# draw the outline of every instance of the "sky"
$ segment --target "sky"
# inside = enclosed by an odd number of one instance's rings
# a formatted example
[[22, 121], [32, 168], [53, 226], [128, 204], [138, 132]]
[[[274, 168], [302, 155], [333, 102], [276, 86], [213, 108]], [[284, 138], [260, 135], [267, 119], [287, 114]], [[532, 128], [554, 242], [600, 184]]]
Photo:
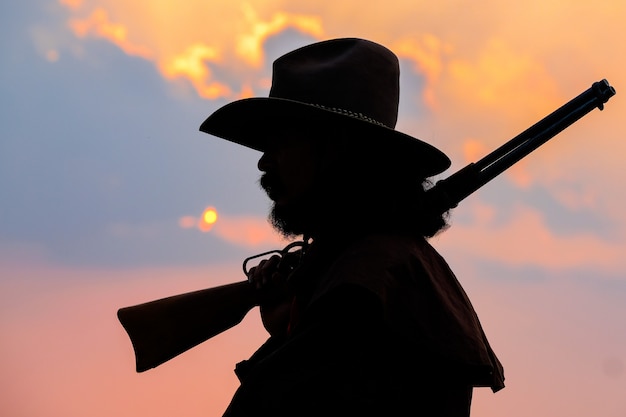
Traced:
[[[472, 416], [585, 416], [623, 417], [626, 413], [626, 226], [624, 179], [626, 92], [626, 54], [621, 40], [626, 37], [626, 5], [623, 1], [531, 0], [523, 2], [442, 0], [381, 2], [278, 0], [221, 1], [123, 0], [35, 0], [3, 3], [0, 7], [0, 122], [3, 128], [0, 144], [0, 415], [10, 417], [147, 416], [221, 416], [237, 386], [233, 364], [246, 358], [267, 338], [255, 309], [243, 323], [151, 371], [135, 374], [132, 348], [115, 315], [118, 308], [184, 292], [242, 280], [241, 261], [247, 256], [286, 245], [266, 223], [269, 202], [257, 185], [259, 153], [198, 132], [199, 123], [220, 106], [243, 97], [268, 95], [273, 59], [299, 46], [335, 37], [361, 37], [381, 43], [396, 52], [402, 65], [399, 130], [430, 142], [448, 154], [454, 163], [438, 180], [484, 156], [603, 78], [618, 90], [603, 111], [593, 111], [460, 204], [452, 213], [450, 230], [430, 240], [450, 264], [470, 296], [493, 347], [504, 364], [507, 387], [494, 395], [489, 389], [475, 389]], [[203, 217], [209, 207], [215, 215]]]

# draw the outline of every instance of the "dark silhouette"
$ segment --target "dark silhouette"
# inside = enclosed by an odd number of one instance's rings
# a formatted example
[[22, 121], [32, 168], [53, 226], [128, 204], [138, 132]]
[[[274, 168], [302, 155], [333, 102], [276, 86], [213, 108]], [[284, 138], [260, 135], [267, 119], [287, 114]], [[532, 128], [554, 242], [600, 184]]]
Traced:
[[[289, 238], [303, 237], [284, 248], [244, 259], [246, 281], [170, 297], [118, 310], [118, 317], [132, 340], [138, 373], [153, 368], [240, 322], [251, 308], [260, 304], [262, 320], [271, 337], [248, 361], [241, 362], [235, 369], [242, 383], [224, 416], [391, 416], [395, 415], [468, 416], [473, 387], [488, 386], [495, 392], [504, 386], [502, 368], [487, 341], [468, 298], [445, 262], [425, 240], [446, 229], [447, 211], [489, 181], [596, 107], [601, 108], [616, 92], [604, 79], [477, 162], [472, 163], [432, 187], [428, 178], [443, 171], [451, 164], [445, 155], [428, 144], [394, 130], [399, 95], [397, 58], [382, 46], [361, 39], [340, 39], [307, 46], [276, 60], [270, 97], [241, 100], [219, 109], [204, 122], [200, 130], [264, 152], [257, 167], [263, 172], [260, 184], [274, 202], [270, 218], [274, 227]], [[252, 259], [273, 255], [255, 267], [247, 268]]]
[[496, 391], [503, 387], [502, 367], [488, 344], [472, 305], [446, 263], [425, 240], [446, 228], [445, 216], [430, 208], [425, 196], [429, 177], [443, 172], [451, 164], [446, 156], [431, 145], [394, 130], [397, 116], [399, 68], [395, 54], [378, 44], [359, 39], [341, 39], [312, 44], [275, 60], [271, 96], [237, 101], [217, 110], [202, 125], [200, 130], [264, 152], [257, 166], [263, 173], [260, 183], [274, 202], [270, 218], [276, 228], [288, 237], [303, 236], [305, 244], [296, 265], [283, 266], [290, 258], [275, 255], [250, 270], [249, 280], [267, 295], [261, 305], [262, 321], [272, 337], [249, 359], [236, 366], [241, 385], [224, 416], [394, 416], [399, 415], [468, 416], [473, 386], [487, 386]]

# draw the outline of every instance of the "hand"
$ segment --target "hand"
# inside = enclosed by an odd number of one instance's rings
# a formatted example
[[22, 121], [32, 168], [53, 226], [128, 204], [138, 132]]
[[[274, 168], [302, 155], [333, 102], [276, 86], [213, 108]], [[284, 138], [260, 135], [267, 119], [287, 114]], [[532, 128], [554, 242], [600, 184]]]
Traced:
[[290, 318], [290, 314], [292, 298], [289, 294], [287, 284], [287, 273], [280, 270], [280, 256], [276, 255], [261, 261], [257, 266], [250, 269], [248, 277], [248, 281], [258, 290], [261, 292], [262, 298], [260, 305], [261, 318], [264, 326], [271, 336], [278, 336], [283, 335], [287, 332], [287, 328]]

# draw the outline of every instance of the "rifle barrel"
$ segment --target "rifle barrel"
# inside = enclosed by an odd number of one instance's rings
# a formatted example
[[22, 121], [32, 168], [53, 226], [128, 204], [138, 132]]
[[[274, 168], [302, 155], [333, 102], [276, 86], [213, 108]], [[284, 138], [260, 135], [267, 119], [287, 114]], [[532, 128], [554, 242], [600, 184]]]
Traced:
[[458, 203], [565, 129], [595, 108], [603, 109], [605, 104], [616, 92], [606, 79], [593, 83], [591, 87], [509, 141], [478, 161], [470, 164], [443, 180], [439, 181], [428, 193], [435, 209], [442, 213], [457, 206]]

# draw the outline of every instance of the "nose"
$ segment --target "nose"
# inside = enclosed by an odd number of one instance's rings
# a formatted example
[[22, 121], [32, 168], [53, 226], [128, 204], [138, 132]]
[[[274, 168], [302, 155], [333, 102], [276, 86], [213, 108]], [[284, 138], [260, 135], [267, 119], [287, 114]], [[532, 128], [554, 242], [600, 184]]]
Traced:
[[257, 167], [259, 171], [266, 172], [270, 169], [273, 164], [271, 155], [268, 151], [264, 152], [260, 159], [258, 160]]

